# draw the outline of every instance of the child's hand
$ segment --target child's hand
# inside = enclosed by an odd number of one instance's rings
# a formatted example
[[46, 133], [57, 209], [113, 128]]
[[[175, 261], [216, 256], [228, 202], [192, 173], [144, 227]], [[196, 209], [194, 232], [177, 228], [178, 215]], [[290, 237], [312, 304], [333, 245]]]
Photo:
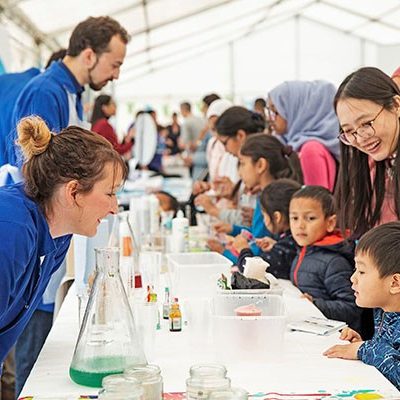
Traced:
[[301, 297], [304, 298], [306, 298], [313, 303], [314, 303], [314, 298], [310, 295], [307, 293], [303, 293]]
[[270, 251], [277, 241], [273, 239], [270, 237], [262, 237], [264, 238], [255, 239], [255, 242], [258, 247], [263, 251], [266, 252]]
[[205, 194], [201, 194], [196, 197], [194, 202], [196, 206], [202, 206], [206, 212], [207, 213], [213, 216], [217, 216], [219, 212], [218, 208], [215, 205], [210, 196], [209, 196]]
[[206, 245], [206, 247], [212, 251], [217, 252], [221, 254], [224, 252], [225, 248], [218, 240], [214, 239], [208, 239]]
[[352, 343], [345, 345], [336, 345], [330, 348], [323, 353], [323, 355], [327, 356], [329, 358], [339, 358], [352, 360], [356, 360], [358, 359], [357, 354], [359, 348], [363, 342], [359, 340], [359, 342]]
[[250, 246], [247, 240], [247, 239], [240, 235], [239, 235], [235, 237], [233, 243], [233, 247], [239, 252], [244, 249], [246, 248], [250, 248]]
[[210, 184], [207, 182], [199, 181], [195, 181], [193, 185], [192, 192], [195, 195], [202, 193], [206, 191], [210, 190]]
[[359, 333], [352, 329], [348, 327], [346, 327], [341, 331], [340, 338], [342, 340], [346, 340], [352, 343], [362, 341], [362, 339]]
[[222, 221], [217, 221], [219, 222], [215, 223], [213, 227], [214, 229], [217, 233], [229, 233], [231, 232], [233, 228], [232, 224], [227, 223]]

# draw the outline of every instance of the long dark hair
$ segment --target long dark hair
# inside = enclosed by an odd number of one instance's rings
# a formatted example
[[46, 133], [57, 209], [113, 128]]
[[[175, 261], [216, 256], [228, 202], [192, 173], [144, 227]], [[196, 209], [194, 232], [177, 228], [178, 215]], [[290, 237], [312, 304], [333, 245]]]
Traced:
[[278, 139], [273, 136], [265, 134], [255, 134], [249, 136], [244, 143], [240, 150], [242, 155], [251, 157], [252, 161], [255, 163], [261, 158], [266, 159], [269, 165], [269, 173], [274, 179], [285, 178], [292, 179], [302, 184], [303, 182], [303, 176], [299, 158], [292, 148], [281, 143]]
[[[337, 200], [339, 223], [344, 233], [347, 227], [356, 238], [376, 225], [381, 217], [381, 210], [386, 191], [385, 184], [387, 160], [375, 161], [375, 172], [372, 176], [368, 155], [353, 147], [341, 143], [341, 160], [335, 196]], [[380, 70], [372, 67], [364, 67], [347, 76], [338, 89], [334, 101], [335, 110], [339, 101], [348, 98], [352, 98], [372, 101], [391, 111], [395, 105], [394, 96], [400, 95], [399, 89], [392, 79]], [[400, 217], [400, 176], [398, 168], [393, 168], [393, 181], [395, 210], [397, 217]], [[399, 166], [400, 150], [400, 140], [397, 146], [397, 154], [394, 162], [394, 166]]]
[[234, 137], [239, 129], [244, 130], [248, 134], [263, 132], [265, 128], [265, 120], [263, 116], [258, 113], [253, 112], [241, 106], [232, 106], [220, 115], [215, 124], [215, 128], [219, 135], [222, 136]]
[[92, 126], [99, 120], [104, 118], [108, 118], [108, 117], [103, 111], [102, 106], [107, 105], [109, 105], [112, 98], [111, 96], [102, 94], [98, 96], [95, 100], [92, 113], [91, 122]]

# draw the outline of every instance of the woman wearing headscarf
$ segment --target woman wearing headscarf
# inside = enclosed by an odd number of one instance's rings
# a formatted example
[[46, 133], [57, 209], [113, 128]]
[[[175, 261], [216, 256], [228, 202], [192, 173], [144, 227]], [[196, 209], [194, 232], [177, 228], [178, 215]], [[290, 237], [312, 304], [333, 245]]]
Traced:
[[336, 90], [333, 84], [323, 81], [286, 81], [270, 91], [268, 98], [268, 116], [273, 132], [280, 137], [283, 142], [293, 148], [299, 154], [305, 185], [319, 185], [333, 191], [335, 183], [336, 174], [340, 151], [338, 136], [339, 124], [334, 110], [333, 103]]

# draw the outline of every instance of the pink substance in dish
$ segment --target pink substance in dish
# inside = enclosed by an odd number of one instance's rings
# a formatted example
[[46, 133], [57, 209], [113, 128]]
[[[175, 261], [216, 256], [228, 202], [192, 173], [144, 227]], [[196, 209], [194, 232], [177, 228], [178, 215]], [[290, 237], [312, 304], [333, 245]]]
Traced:
[[257, 307], [253, 304], [252, 304], [244, 306], [238, 307], [233, 311], [238, 315], [236, 316], [261, 316], [262, 314], [262, 309]]

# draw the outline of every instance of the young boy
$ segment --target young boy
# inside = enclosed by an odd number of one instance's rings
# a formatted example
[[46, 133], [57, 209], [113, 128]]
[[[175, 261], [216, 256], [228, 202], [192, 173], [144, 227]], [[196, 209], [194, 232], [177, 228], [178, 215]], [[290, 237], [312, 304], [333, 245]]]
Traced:
[[344, 321], [354, 329], [360, 329], [361, 310], [356, 306], [354, 294], [351, 288], [350, 278], [353, 272], [354, 262], [354, 242], [346, 243], [339, 231], [335, 229], [336, 223], [336, 216], [334, 198], [327, 189], [319, 186], [307, 186], [295, 193], [291, 200], [289, 209], [290, 229], [294, 239], [301, 248], [299, 253], [292, 263], [290, 275], [291, 281], [303, 292], [303, 296], [313, 302], [327, 318]]
[[367, 364], [374, 366], [400, 390], [400, 266], [399, 262], [400, 252], [400, 222], [391, 222], [372, 229], [363, 236], [357, 246], [355, 259], [356, 265], [355, 271], [351, 278], [357, 305], [361, 307], [375, 307], [374, 313], [375, 325], [375, 334], [371, 340], [362, 341], [361, 336], [354, 330], [347, 328], [341, 332], [340, 339], [349, 341], [350, 344], [333, 346], [323, 353], [330, 358], [358, 359]]

